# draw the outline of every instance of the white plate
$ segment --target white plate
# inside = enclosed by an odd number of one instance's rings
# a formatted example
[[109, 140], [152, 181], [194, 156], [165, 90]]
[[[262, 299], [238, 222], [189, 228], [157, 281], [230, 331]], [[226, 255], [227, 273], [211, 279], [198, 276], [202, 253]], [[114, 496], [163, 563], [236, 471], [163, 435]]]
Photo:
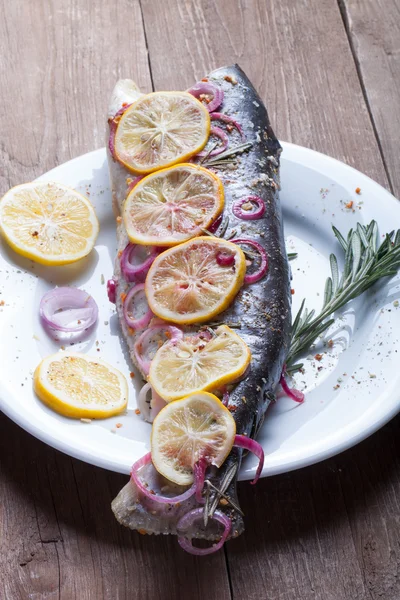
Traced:
[[[75, 159], [52, 170], [40, 179], [59, 181], [90, 195], [100, 221], [101, 229], [96, 248], [88, 258], [75, 265], [53, 268], [43, 267], [21, 258], [2, 243], [0, 258], [1, 284], [0, 330], [2, 342], [0, 349], [1, 380], [0, 387], [1, 409], [13, 420], [32, 434], [55, 448], [87, 462], [119, 472], [128, 473], [132, 463], [149, 449], [150, 426], [135, 415], [135, 390], [131, 388], [128, 415], [87, 424], [59, 416], [43, 405], [32, 393], [32, 373], [41, 358], [69, 344], [68, 340], [57, 342], [51, 340], [41, 326], [38, 316], [39, 302], [44, 293], [56, 285], [79, 286], [92, 294], [98, 303], [100, 314], [97, 330], [87, 339], [74, 345], [74, 349], [102, 357], [124, 372], [128, 379], [131, 368], [118, 332], [118, 323], [102, 280], [111, 276], [116, 244], [105, 150], [101, 149]], [[321, 362], [312, 359], [316, 349], [306, 359], [306, 373], [295, 376], [297, 385], [306, 391], [306, 402], [300, 406], [284, 396], [271, 408], [259, 438], [266, 454], [263, 476], [284, 472], [314, 463], [347, 449], [375, 431], [396, 414], [400, 407], [400, 376], [397, 333], [400, 329], [400, 310], [395, 302], [400, 295], [399, 279], [395, 278], [371, 291], [352, 304], [326, 337], [335, 341], [333, 348], [323, 347], [324, 356]], [[359, 221], [366, 224], [375, 217], [383, 234], [400, 224], [400, 205], [387, 191], [364, 175], [333, 159], [310, 150], [285, 143], [281, 169], [283, 209], [288, 252], [298, 252], [298, 258], [291, 263], [293, 274], [293, 310], [296, 311], [303, 297], [307, 297], [307, 307], [321, 308], [324, 283], [329, 271], [329, 253], [341, 253], [331, 230], [332, 223], [345, 233]], [[245, 460], [240, 474], [241, 480], [254, 477], [256, 461], [250, 457]], [[344, 206], [350, 201], [354, 202], [354, 212]], [[361, 188], [361, 196], [354, 193], [357, 187]]]

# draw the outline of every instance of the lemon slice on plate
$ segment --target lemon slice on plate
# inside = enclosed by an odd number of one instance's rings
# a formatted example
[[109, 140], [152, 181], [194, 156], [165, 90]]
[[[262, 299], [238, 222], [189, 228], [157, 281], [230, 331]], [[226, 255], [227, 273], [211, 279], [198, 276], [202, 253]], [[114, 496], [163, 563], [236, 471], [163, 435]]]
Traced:
[[205, 392], [200, 392], [170, 404], [163, 408], [154, 420], [151, 437], [151, 455], [154, 466], [158, 472], [174, 483], [181, 485], [190, 485], [193, 481], [193, 468], [195, 463], [202, 458], [206, 459], [207, 463], [220, 467], [228, 455], [233, 445], [236, 432], [236, 424], [230, 412], [215, 395]]
[[187, 324], [206, 321], [226, 309], [231, 303], [242, 285], [246, 269], [245, 257], [241, 249], [235, 244], [218, 238], [198, 237], [165, 251], [154, 260], [146, 278], [146, 294], [151, 310], [162, 319], [176, 323]]
[[207, 228], [216, 217], [221, 213], [224, 203], [224, 191], [222, 182], [214, 173], [200, 166], [189, 164], [184, 164], [161, 170], [147, 176], [134, 187], [125, 202], [123, 212], [124, 223], [129, 237], [132, 242], [145, 245], [172, 246], [201, 234], [201, 230]]
[[99, 231], [99, 226], [94, 209], [89, 200], [77, 192], [59, 183], [34, 182], [17, 186], [9, 190], [3, 197], [0, 203], [0, 224], [1, 230], [8, 244], [19, 254], [44, 265], [60, 265], [74, 262], [84, 257], [92, 250]]
[[164, 400], [169, 402], [183, 397], [193, 392], [216, 389], [235, 380], [243, 374], [249, 365], [251, 358], [250, 350], [243, 340], [227, 326], [221, 325], [215, 332], [215, 336], [208, 341], [198, 335], [187, 335], [181, 340], [165, 343], [156, 353], [151, 363], [149, 375], [149, 380], [154, 389]]
[[106, 418], [120, 413], [126, 408], [128, 399], [128, 387], [125, 377], [117, 370], [105, 362], [95, 357], [89, 357], [83, 354], [75, 353], [58, 353], [44, 359], [35, 370], [34, 377], [34, 390], [44, 403], [57, 412], [65, 416], [75, 418]]
[[166, 166], [170, 166], [179, 162], [183, 162], [203, 149], [207, 142], [210, 130], [210, 117], [208, 112], [201, 102], [188, 93], [184, 92], [155, 92], [144, 96], [131, 105], [123, 114], [119, 121], [115, 137], [115, 152], [117, 159], [129, 169], [137, 173], [149, 173]]

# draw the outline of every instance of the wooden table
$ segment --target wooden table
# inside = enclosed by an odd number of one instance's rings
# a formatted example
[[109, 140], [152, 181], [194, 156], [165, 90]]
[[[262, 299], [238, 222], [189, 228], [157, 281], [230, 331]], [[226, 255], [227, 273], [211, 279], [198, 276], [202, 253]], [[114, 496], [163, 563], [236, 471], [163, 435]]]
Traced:
[[[400, 0], [109, 0], [2, 0], [0, 27], [0, 92], [1, 144], [0, 191], [33, 178], [64, 161], [103, 145], [105, 112], [108, 95], [118, 77], [133, 77], [142, 89], [184, 89], [214, 67], [238, 61], [265, 99], [277, 137], [322, 151], [360, 169], [392, 191], [400, 193]], [[400, 417], [351, 451], [312, 467], [264, 480], [255, 488], [240, 484], [241, 503], [247, 516], [247, 530], [240, 539], [227, 543], [225, 551], [202, 559], [183, 554], [173, 539], [142, 536], [119, 527], [110, 510], [110, 501], [127, 479], [70, 458], [42, 444], [1, 415], [0, 518], [0, 598], [6, 600], [28, 599], [99, 600], [163, 599], [348, 600], [400, 599], [400, 465], [399, 461]]]

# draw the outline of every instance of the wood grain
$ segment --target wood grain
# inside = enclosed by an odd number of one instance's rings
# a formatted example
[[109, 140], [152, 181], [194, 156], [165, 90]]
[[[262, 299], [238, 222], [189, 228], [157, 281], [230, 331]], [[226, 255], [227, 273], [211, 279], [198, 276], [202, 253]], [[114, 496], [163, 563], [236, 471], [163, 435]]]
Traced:
[[[119, 527], [110, 510], [110, 502], [127, 478], [73, 460], [36, 440], [0, 415], [0, 596], [1, 600], [49, 599], [60, 600], [208, 599], [307, 600], [399, 600], [400, 525], [399, 520], [399, 418], [369, 440], [341, 456], [308, 469], [261, 481], [255, 489], [247, 484], [240, 484], [241, 501], [248, 520], [245, 535], [227, 545], [230, 582], [223, 552], [202, 560], [184, 554], [173, 539], [142, 536]], [[133, 77], [144, 91], [159, 88], [185, 88], [214, 67], [237, 60], [248, 73], [266, 101], [279, 137], [323, 151], [355, 166], [386, 186], [388, 182], [339, 9], [334, 0], [201, 0], [143, 0], [121, 0], [117, 3], [86, 0], [15, 0], [11, 3], [1, 0], [0, 31], [0, 194], [11, 185], [29, 180], [68, 159], [103, 145], [105, 110], [109, 93], [117, 77]], [[346, 0], [352, 42], [357, 54], [369, 104], [393, 186], [398, 190], [396, 128], [390, 138], [390, 115], [397, 72], [395, 0], [377, 0], [375, 10], [372, 1]], [[388, 58], [380, 64], [374, 55], [383, 48]], [[390, 89], [391, 106], [387, 106], [382, 89]], [[385, 83], [375, 72], [384, 63]], [[145, 40], [150, 49], [150, 74]]]
[[[363, 96], [346, 34], [337, 4], [331, 0], [302, 0], [277, 2], [261, 0], [188, 0], [184, 2], [173, 0], [159, 0], [143, 3], [143, 8], [153, 81], [157, 89], [186, 88], [213, 68], [229, 63], [238, 62], [248, 75], [266, 103], [272, 123], [278, 138], [316, 149], [341, 160], [368, 174], [382, 184], [388, 187], [388, 182]], [[177, 23], [176, 28], [166, 26], [166, 22]]]
[[341, 0], [341, 6], [368, 103], [379, 140], [394, 194], [400, 196], [399, 146], [400, 130], [400, 5], [398, 0]]

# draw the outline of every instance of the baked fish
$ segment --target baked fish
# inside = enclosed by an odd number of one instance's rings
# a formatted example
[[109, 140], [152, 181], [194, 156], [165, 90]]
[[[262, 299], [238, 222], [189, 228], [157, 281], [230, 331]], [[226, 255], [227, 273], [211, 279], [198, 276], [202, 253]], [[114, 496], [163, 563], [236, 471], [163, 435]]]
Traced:
[[[289, 346], [291, 327], [291, 302], [289, 267], [285, 248], [281, 208], [279, 200], [279, 164], [281, 147], [272, 130], [265, 106], [251, 83], [239, 66], [235, 65], [214, 70], [189, 91], [208, 108], [211, 119], [211, 135], [205, 148], [190, 158], [186, 165], [200, 165], [219, 177], [224, 189], [224, 208], [210, 225], [195, 234], [199, 240], [227, 240], [243, 249], [246, 261], [247, 272], [238, 292], [227, 307], [222, 302], [222, 311], [207, 321], [185, 323], [169, 322], [147, 310], [144, 282], [147, 269], [141, 268], [169, 252], [165, 247], [140, 245], [130, 246], [123, 216], [125, 199], [140, 179], [140, 170], [133, 173], [116, 154], [117, 130], [120, 120], [131, 105], [144, 97], [131, 80], [120, 80], [113, 91], [108, 117], [107, 148], [114, 210], [117, 217], [118, 254], [113, 277], [109, 284], [110, 299], [115, 302], [123, 336], [127, 344], [132, 362], [141, 372], [145, 382], [148, 376], [148, 364], [163, 343], [171, 344], [175, 329], [188, 337], [204, 332], [202, 347], [224, 327], [234, 331], [247, 346], [251, 354], [251, 363], [237, 379], [209, 391], [217, 394], [227, 406], [234, 420], [239, 438], [248, 438], [249, 444], [234, 445], [220, 468], [209, 466], [202, 481], [202, 489], [185, 496], [188, 487], [173, 483], [158, 473], [149, 460], [144, 462], [141, 472], [142, 481], [151, 494], [143, 493], [143, 485], [138, 486], [132, 478], [112, 502], [112, 509], [118, 521], [123, 525], [146, 533], [178, 535], [183, 547], [197, 554], [206, 554], [219, 548], [224, 540], [240, 535], [244, 529], [243, 517], [237, 496], [236, 483], [244, 449], [254, 450], [251, 442], [257, 435], [280, 380]], [[144, 418], [151, 422], [166, 402], [150, 383], [146, 383], [139, 407]], [[127, 315], [126, 301], [132, 287], [137, 285], [138, 312], [133, 322]], [[215, 543], [207, 548], [195, 548], [188, 540], [202, 538]], [[161, 503], [156, 500], [158, 493], [181, 500]], [[146, 360], [139, 354], [146, 341]], [[140, 141], [147, 143], [147, 134], [143, 133]]]

